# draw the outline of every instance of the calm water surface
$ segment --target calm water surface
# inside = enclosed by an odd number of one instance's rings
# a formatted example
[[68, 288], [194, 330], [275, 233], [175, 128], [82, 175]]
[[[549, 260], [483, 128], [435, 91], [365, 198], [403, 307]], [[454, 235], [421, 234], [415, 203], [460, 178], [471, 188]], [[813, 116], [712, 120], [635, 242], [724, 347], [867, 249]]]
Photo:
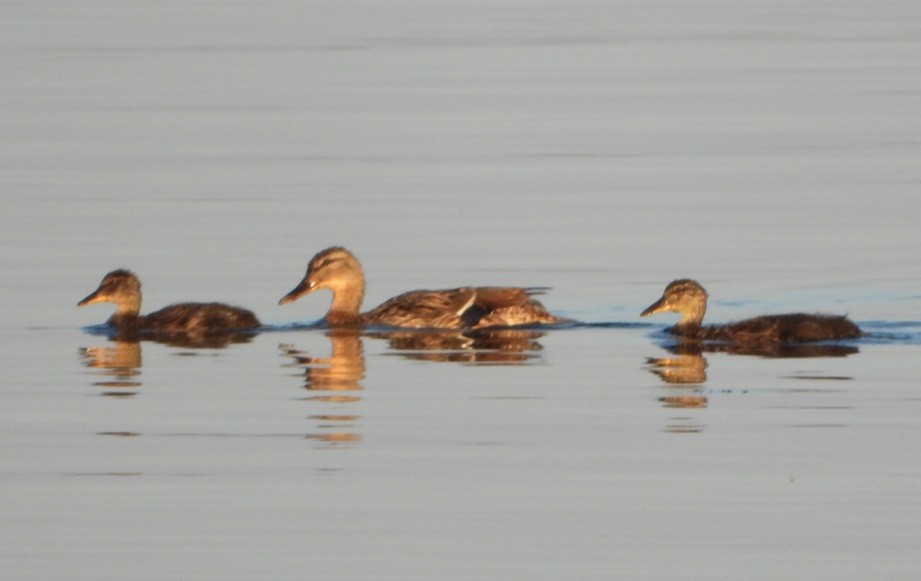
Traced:
[[[5, 579], [245, 578], [398, 579], [912, 578], [921, 570], [921, 468], [916, 447], [921, 434], [921, 237], [918, 233], [921, 142], [921, 13], [914, 2], [614, 2], [407, 2], [387, 5], [359, 0], [325, 5], [278, 3], [11, 4], [0, 9], [0, 196], [0, 268], [5, 275], [0, 332], [0, 568]], [[332, 333], [304, 325], [322, 317], [330, 297], [321, 292], [280, 308], [276, 301], [298, 281], [311, 254], [334, 243], [350, 247], [366, 266], [369, 305], [411, 288], [491, 284], [553, 287], [541, 300], [554, 311], [590, 324], [524, 333], [471, 337]], [[660, 330], [675, 318], [638, 319], [669, 280], [692, 275], [708, 287], [711, 321], [791, 310], [846, 312], [871, 333], [865, 339], [780, 359], [722, 352], [676, 353]], [[221, 300], [253, 308], [269, 327], [247, 342], [211, 348], [113, 342], [92, 328], [112, 314], [109, 306], [75, 307], [107, 271], [132, 267], [144, 282], [145, 311], [183, 300]]]

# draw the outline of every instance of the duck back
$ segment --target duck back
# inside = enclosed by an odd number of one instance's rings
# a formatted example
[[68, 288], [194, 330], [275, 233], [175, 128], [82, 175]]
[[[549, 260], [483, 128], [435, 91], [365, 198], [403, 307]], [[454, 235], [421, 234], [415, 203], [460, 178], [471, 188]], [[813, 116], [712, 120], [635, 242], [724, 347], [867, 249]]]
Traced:
[[706, 326], [688, 329], [676, 328], [674, 334], [693, 337], [701, 339], [726, 341], [738, 343], [798, 343], [857, 338], [863, 335], [858, 326], [844, 316], [822, 315], [799, 313], [767, 315], [723, 325]]
[[220, 303], [181, 303], [166, 307], [145, 316], [140, 325], [142, 329], [149, 332], [210, 334], [253, 329], [262, 325], [256, 316], [249, 310]]
[[462, 315], [473, 303], [477, 293], [471, 287], [446, 290], [421, 290], [407, 292], [392, 298], [361, 316], [363, 322], [370, 324], [380, 324], [401, 327], [428, 328], [459, 328], [463, 326]]

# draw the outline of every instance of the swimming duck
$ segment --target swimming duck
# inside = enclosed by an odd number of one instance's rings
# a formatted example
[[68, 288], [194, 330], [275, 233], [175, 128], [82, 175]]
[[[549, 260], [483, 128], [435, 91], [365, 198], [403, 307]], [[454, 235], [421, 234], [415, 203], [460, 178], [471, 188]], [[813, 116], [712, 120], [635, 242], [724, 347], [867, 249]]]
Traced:
[[690, 279], [679, 279], [668, 284], [661, 298], [641, 313], [642, 317], [665, 311], [681, 313], [680, 321], [668, 330], [671, 334], [695, 339], [725, 341], [735, 343], [796, 343], [861, 337], [862, 333], [857, 326], [844, 316], [836, 316], [798, 313], [761, 316], [723, 325], [702, 326], [708, 295], [700, 284]]
[[144, 316], [139, 315], [141, 300], [141, 284], [138, 278], [129, 270], [119, 269], [109, 273], [105, 276], [97, 289], [78, 303], [80, 307], [95, 303], [107, 302], [114, 303], [117, 307], [115, 314], [108, 321], [109, 325], [121, 331], [140, 331], [156, 334], [207, 335], [223, 334], [258, 328], [262, 324], [251, 311], [221, 303], [182, 303], [169, 306]]
[[322, 289], [330, 289], [333, 294], [332, 303], [324, 321], [331, 326], [381, 325], [416, 328], [474, 328], [557, 323], [565, 321], [551, 314], [536, 300], [532, 298], [529, 290], [516, 287], [469, 287], [441, 290], [416, 290], [399, 295], [364, 313], [359, 313], [365, 290], [365, 282], [360, 263], [352, 253], [341, 247], [330, 247], [316, 254], [309, 263], [306, 275], [296, 287], [279, 300], [279, 305], [291, 302], [306, 294]]

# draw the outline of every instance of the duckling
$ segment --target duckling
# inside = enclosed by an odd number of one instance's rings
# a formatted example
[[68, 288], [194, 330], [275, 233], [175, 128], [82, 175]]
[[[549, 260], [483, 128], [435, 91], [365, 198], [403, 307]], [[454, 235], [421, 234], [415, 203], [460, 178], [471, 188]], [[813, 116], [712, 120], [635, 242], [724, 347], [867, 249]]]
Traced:
[[182, 303], [169, 306], [144, 316], [139, 315], [141, 300], [141, 283], [133, 273], [123, 268], [107, 273], [96, 290], [78, 303], [79, 307], [95, 303], [110, 302], [117, 306], [115, 314], [106, 323], [121, 332], [141, 332], [164, 335], [216, 335], [254, 329], [262, 325], [256, 316], [249, 310], [220, 303]]
[[700, 284], [690, 279], [678, 279], [667, 285], [662, 297], [641, 313], [642, 317], [665, 311], [677, 312], [681, 314], [679, 322], [668, 330], [671, 334], [695, 339], [724, 341], [732, 343], [797, 343], [862, 337], [862, 331], [846, 317], [814, 314], [797, 313], [761, 316], [723, 325], [702, 326], [708, 295]]
[[352, 253], [341, 247], [330, 247], [316, 254], [309, 263], [306, 275], [296, 287], [279, 300], [279, 305], [291, 302], [306, 294], [322, 289], [330, 289], [333, 294], [331, 306], [325, 317], [326, 323], [333, 327], [348, 326], [379, 325], [413, 328], [474, 328], [558, 323], [566, 321], [549, 313], [541, 303], [531, 297], [531, 290], [515, 287], [469, 287], [441, 290], [417, 290], [401, 294], [364, 313], [359, 313], [365, 290], [365, 281], [360, 263]]

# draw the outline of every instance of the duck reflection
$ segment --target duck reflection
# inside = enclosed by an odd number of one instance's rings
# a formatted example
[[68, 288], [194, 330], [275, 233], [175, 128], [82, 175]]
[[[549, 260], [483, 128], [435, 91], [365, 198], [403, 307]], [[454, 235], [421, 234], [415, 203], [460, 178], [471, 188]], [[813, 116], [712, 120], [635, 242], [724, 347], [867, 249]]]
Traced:
[[[708, 407], [709, 403], [700, 386], [707, 381], [708, 362], [705, 353], [725, 353], [733, 355], [754, 356], [765, 358], [797, 358], [844, 357], [860, 352], [857, 348], [849, 345], [808, 343], [798, 344], [759, 343], [755, 344], [723, 343], [711, 342], [688, 338], [681, 338], [675, 342], [661, 345], [672, 355], [668, 357], [647, 357], [646, 366], [650, 372], [656, 375], [668, 386], [666, 394], [657, 398], [663, 407], [671, 409], [696, 409]], [[672, 417], [664, 430], [676, 433], [694, 433], [702, 431], [704, 426], [689, 416]]]
[[343, 405], [354, 405], [362, 399], [355, 393], [362, 389], [361, 383], [365, 373], [365, 363], [360, 333], [358, 329], [329, 329], [325, 334], [331, 345], [331, 354], [327, 357], [318, 357], [287, 343], [279, 346], [283, 355], [294, 360], [285, 367], [304, 368], [304, 386], [311, 394], [305, 400], [325, 407], [335, 406], [335, 409], [325, 409], [320, 413], [309, 416], [316, 424], [317, 431], [308, 434], [307, 438], [331, 447], [359, 442], [362, 438], [356, 430], [360, 416], [354, 413], [338, 413]]
[[[859, 352], [858, 348], [850, 345], [805, 343], [795, 344], [770, 343], [766, 344], [751, 344], [713, 343], [703, 342], [694, 347], [702, 353], [724, 353], [735, 355], [755, 356], [765, 358], [806, 358], [845, 357]], [[698, 342], [690, 341], [692, 345]]]
[[703, 353], [724, 353], [733, 355], [754, 356], [765, 358], [800, 358], [845, 357], [859, 352], [858, 348], [850, 345], [805, 343], [801, 344], [782, 344], [774, 343], [756, 344], [716, 343], [684, 338], [674, 343], [663, 344], [662, 347], [670, 352], [674, 357], [647, 357], [647, 365], [650, 371], [658, 376], [666, 383], [677, 384], [704, 383], [707, 379], [706, 370], [709, 364]]
[[112, 397], [132, 397], [138, 393], [138, 389], [141, 385], [139, 378], [141, 371], [141, 347], [139, 341], [115, 340], [111, 345], [87, 347], [81, 348], [79, 352], [83, 364], [106, 378], [101, 381], [94, 382], [93, 385], [103, 388], [102, 395]]
[[359, 331], [351, 329], [332, 329], [325, 332], [325, 336], [330, 340], [331, 352], [329, 357], [316, 357], [289, 344], [284, 344], [280, 346], [284, 354], [294, 359], [294, 363], [289, 365], [305, 368], [305, 388], [311, 391], [361, 391], [361, 381], [364, 377], [365, 365], [362, 345]]
[[440, 362], [453, 362], [474, 365], [521, 365], [541, 361], [542, 346], [537, 340], [545, 334], [533, 329], [509, 328], [489, 328], [462, 331], [424, 331], [404, 330], [388, 332], [375, 332], [367, 336], [387, 341], [393, 354], [410, 360]]
[[674, 357], [647, 357], [647, 365], [650, 371], [660, 377], [665, 383], [674, 384], [685, 384], [704, 383], [707, 378], [706, 371], [708, 364], [706, 359], [702, 354], [699, 346], [683, 343], [666, 347]]
[[[683, 409], [687, 410], [705, 408], [709, 405], [707, 396], [702, 393], [701, 386], [707, 379], [706, 371], [708, 364], [698, 347], [686, 343], [669, 347], [672, 357], [647, 357], [647, 368], [668, 385], [666, 394], [657, 398], [663, 407], [669, 409]], [[697, 433], [703, 431], [704, 425], [697, 423], [692, 416], [671, 417], [664, 430], [673, 433]]]
[[311, 393], [304, 400], [323, 408], [309, 416], [317, 428], [306, 436], [329, 447], [340, 447], [362, 441], [358, 429], [360, 415], [349, 409], [361, 401], [360, 393], [365, 375], [365, 361], [362, 342], [364, 337], [386, 341], [390, 349], [389, 354], [412, 360], [439, 362], [456, 362], [475, 365], [522, 365], [539, 360], [542, 347], [536, 340], [544, 333], [527, 329], [481, 329], [462, 332], [454, 331], [405, 330], [364, 332], [358, 328], [339, 328], [326, 329], [324, 333], [330, 343], [330, 356], [319, 356], [291, 344], [278, 345], [282, 355], [293, 360], [283, 366], [303, 369], [303, 387]]
[[116, 397], [127, 397], [136, 395], [141, 383], [138, 379], [142, 371], [141, 342], [145, 341], [159, 343], [173, 347], [210, 349], [226, 347], [231, 344], [250, 342], [255, 335], [252, 331], [241, 333], [237, 332], [215, 333], [204, 335], [193, 333], [179, 333], [167, 336], [151, 336], [142, 334], [134, 330], [115, 329], [107, 327], [100, 334], [108, 338], [110, 344], [97, 346], [81, 347], [79, 352], [82, 362], [85, 366], [111, 378], [94, 384], [107, 389], [101, 395]]
[[145, 337], [144, 340], [152, 341], [170, 346], [188, 348], [217, 349], [223, 348], [233, 344], [239, 344], [250, 343], [257, 333], [251, 331], [245, 332], [230, 332], [212, 333], [207, 335], [187, 334], [177, 334], [166, 337]]
[[175, 347], [189, 348], [216, 349], [223, 348], [233, 344], [249, 343], [258, 334], [257, 330], [234, 331], [234, 330], [210, 331], [206, 334], [195, 331], [177, 331], [170, 334], [151, 334], [135, 329], [121, 329], [105, 326], [101, 332], [93, 332], [107, 337], [111, 340], [137, 343], [141, 341], [153, 342]]

